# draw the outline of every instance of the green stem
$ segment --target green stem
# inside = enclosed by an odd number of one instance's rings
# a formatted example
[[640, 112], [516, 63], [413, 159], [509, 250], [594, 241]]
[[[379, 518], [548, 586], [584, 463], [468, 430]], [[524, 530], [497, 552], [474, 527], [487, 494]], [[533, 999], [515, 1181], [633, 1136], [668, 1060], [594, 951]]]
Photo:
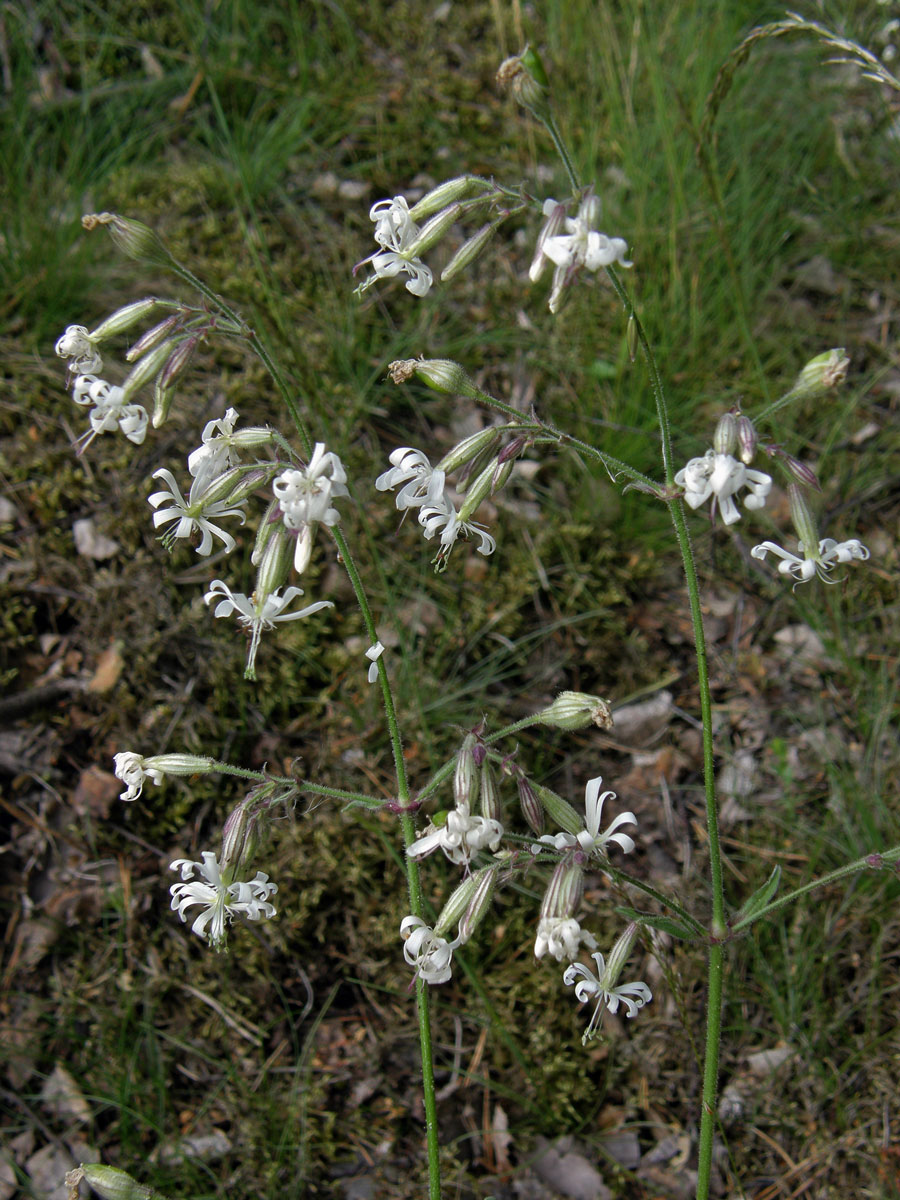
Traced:
[[697, 1200], [708, 1200], [712, 1162], [713, 1139], [716, 1116], [718, 1071], [724, 974], [724, 946], [720, 943], [710, 946], [707, 1006], [706, 1044], [701, 1105], [701, 1126], [698, 1153], [698, 1168], [696, 1194]]
[[835, 870], [788, 893], [749, 916], [735, 923], [732, 928], [733, 935], [739, 933], [760, 919], [771, 915], [776, 911], [789, 905], [799, 898], [823, 887], [864, 870], [880, 869], [900, 861], [900, 845], [887, 851], [858, 859]]

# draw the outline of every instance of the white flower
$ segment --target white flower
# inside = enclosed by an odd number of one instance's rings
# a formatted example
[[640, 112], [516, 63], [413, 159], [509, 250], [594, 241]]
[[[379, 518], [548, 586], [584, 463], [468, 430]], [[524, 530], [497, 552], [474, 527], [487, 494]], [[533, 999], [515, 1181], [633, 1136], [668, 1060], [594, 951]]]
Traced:
[[196, 529], [202, 536], [197, 551], [201, 556], [209, 556], [213, 547], [213, 534], [222, 540], [226, 553], [230, 553], [236, 545], [235, 539], [211, 519], [238, 516], [244, 524], [245, 514], [243, 505], [229, 505], [224, 501], [204, 502], [204, 493], [212, 481], [202, 472], [194, 479], [186, 502], [171, 472], [165, 468], [159, 468], [151, 478], [162, 478], [168, 486], [169, 491], [161, 490], [150, 495], [149, 502], [154, 509], [167, 502], [169, 506], [154, 513], [153, 519], [154, 529], [169, 522], [177, 522], [175, 528], [166, 532], [161, 539], [168, 548], [178, 539], [190, 537]]
[[82, 406], [95, 405], [89, 416], [91, 431], [78, 439], [78, 453], [82, 454], [97, 435], [119, 429], [132, 443], [140, 445], [144, 441], [149, 421], [146, 411], [140, 404], [125, 405], [125, 393], [122, 387], [112, 385], [92, 374], [81, 374], [75, 380], [73, 386], [73, 401]]
[[[548, 260], [556, 265], [549, 302], [551, 312], [558, 312], [563, 290], [581, 267], [593, 272], [618, 261], [624, 268], [633, 265], [625, 259], [627, 244], [622, 238], [608, 236], [593, 229], [600, 217], [600, 202], [596, 196], [589, 195], [584, 198], [574, 219], [563, 217], [554, 201], [545, 201], [544, 212], [547, 220], [540, 236], [529, 274], [532, 280], [539, 278]], [[564, 225], [566, 234], [555, 232]]]
[[302, 589], [294, 586], [287, 588], [282, 597], [277, 589], [261, 599], [255, 592], [253, 598], [232, 592], [223, 581], [217, 579], [211, 582], [209, 590], [204, 596], [204, 602], [208, 605], [214, 600], [219, 600], [213, 615], [218, 618], [237, 613], [239, 622], [251, 630], [251, 641], [244, 678], [255, 679], [255, 660], [262, 631], [274, 628], [275, 624], [300, 619], [334, 605], [329, 601], [316, 602], [298, 611], [287, 613], [283, 611], [295, 598], [304, 594]]
[[717, 453], [711, 449], [702, 457], [692, 459], [674, 477], [675, 484], [685, 489], [684, 500], [694, 510], [713, 497], [713, 514], [718, 504], [725, 525], [730, 525], [741, 517], [733, 497], [744, 487], [750, 493], [744, 497], [744, 506], [749, 509], [762, 509], [772, 485], [770, 475], [749, 468], [728, 454]]
[[815, 552], [807, 551], [802, 541], [797, 544], [804, 557], [800, 557], [769, 541], [764, 542], [752, 548], [751, 555], [763, 561], [770, 552], [782, 560], [778, 565], [779, 573], [792, 576], [798, 582], [808, 581], [816, 574], [824, 583], [837, 583], [830, 575], [835, 565], [857, 559], [865, 562], [870, 556], [868, 549], [856, 538], [839, 543], [832, 539], [821, 539]]
[[55, 352], [60, 357], [69, 359], [68, 368], [70, 372], [79, 374], [96, 372], [102, 369], [103, 363], [89, 332], [85, 326], [74, 325], [67, 327], [66, 331], [58, 340], [55, 346]]
[[435, 470], [423, 452], [411, 447], [402, 447], [392, 451], [389, 457], [392, 467], [376, 479], [375, 486], [378, 491], [392, 490], [403, 484], [394, 501], [398, 510], [438, 504], [444, 496], [445, 474], [442, 470]]
[[432, 823], [407, 850], [408, 857], [421, 858], [441, 849], [450, 861], [456, 864], [468, 864], [474, 854], [486, 848], [496, 853], [504, 832], [502, 824], [497, 820], [480, 816], [471, 816], [465, 806], [449, 811], [445, 823], [439, 826]]
[[568, 850], [578, 846], [587, 856], [597, 850], [605, 853], [605, 848], [609, 842], [616, 842], [626, 854], [634, 849], [635, 843], [629, 835], [615, 831], [623, 824], [638, 824], [635, 815], [629, 811], [618, 815], [604, 832], [600, 833], [603, 805], [608, 798], [616, 799], [616, 794], [612, 791], [600, 792], [603, 777], [596, 777], [588, 782], [585, 789], [585, 829], [576, 835], [566, 832], [561, 832], [554, 835], [543, 835], [532, 848], [533, 853], [539, 853], [543, 844], [551, 846], [557, 850]]
[[479, 539], [478, 552], [484, 555], [491, 555], [496, 548], [496, 541], [484, 527], [474, 522], [462, 521], [452, 503], [445, 496], [443, 502], [435, 505], [423, 505], [419, 511], [418, 522], [422, 526], [426, 540], [433, 538], [437, 532], [441, 531], [441, 545], [435, 560], [438, 564], [445, 562], [455, 542], [460, 535], [476, 535]]
[[539, 959], [549, 952], [558, 962], [565, 959], [572, 960], [578, 952], [582, 944], [589, 950], [593, 950], [597, 944], [595, 938], [587, 931], [583, 930], [576, 918], [554, 917], [543, 917], [539, 920], [534, 954]]
[[[597, 974], [580, 962], [570, 965], [564, 973], [563, 979], [566, 986], [575, 985], [575, 993], [581, 1004], [596, 998], [597, 1004], [582, 1040], [588, 1041], [596, 1032], [604, 1008], [608, 1008], [611, 1013], [616, 1013], [620, 1003], [624, 1004], [627, 1016], [632, 1019], [641, 1007], [652, 999], [652, 993], [645, 982], [628, 983], [616, 986], [616, 979], [612, 977], [615, 966], [613, 961], [616, 956], [614, 950], [608, 967], [601, 952], [596, 952], [591, 955], [597, 965]], [[621, 969], [621, 963], [616, 973]]]
[[385, 648], [381, 642], [377, 641], [374, 645], [370, 647], [366, 650], [365, 655], [370, 663], [367, 676], [369, 684], [373, 683], [377, 680], [379, 672], [377, 662], [383, 653]]
[[114, 772], [117, 778], [126, 784], [126, 791], [120, 794], [119, 798], [125, 801], [133, 801], [140, 797], [145, 779], [149, 777], [158, 786], [163, 780], [163, 772], [157, 769], [149, 768], [143, 756], [133, 752], [119, 752], [114, 757]]
[[418, 227], [409, 214], [408, 206], [404, 197], [398, 196], [393, 199], [377, 202], [370, 211], [370, 217], [375, 223], [375, 238], [383, 248], [355, 266], [354, 273], [370, 262], [376, 275], [365, 281], [356, 291], [361, 294], [379, 277], [393, 277], [401, 273], [410, 276], [405, 286], [413, 295], [424, 296], [429, 291], [433, 281], [433, 273], [419, 258], [408, 254], [408, 248], [412, 245], [419, 233]]
[[239, 415], [236, 409], [228, 408], [222, 418], [212, 420], [205, 425], [201, 438], [201, 446], [191, 452], [188, 458], [188, 469], [192, 477], [199, 479], [201, 489], [240, 461], [239, 457], [229, 440]]
[[285, 526], [294, 532], [313, 522], [320, 522], [329, 526], [336, 525], [340, 518], [339, 512], [331, 506], [332, 498], [348, 495], [345, 471], [339, 457], [332, 452], [327, 452], [323, 443], [316, 443], [309, 465], [304, 469], [287, 469], [273, 480], [273, 490], [283, 513]]
[[401, 936], [404, 940], [403, 952], [405, 960], [427, 984], [442, 984], [451, 978], [451, 966], [453, 950], [461, 943], [458, 939], [452, 942], [436, 934], [421, 918], [411, 915], [404, 918], [400, 927]]
[[197, 881], [172, 885], [170, 889], [172, 897], [171, 908], [177, 911], [181, 920], [187, 921], [186, 911], [194, 905], [203, 905], [203, 911], [195, 918], [191, 927], [192, 932], [205, 937], [213, 948], [219, 949], [224, 946], [226, 921], [230, 922], [236, 914], [241, 913], [252, 921], [274, 916], [276, 911], [268, 898], [278, 890], [274, 883], [269, 883], [267, 874], [260, 872], [249, 882], [227, 882], [223, 877], [215, 854], [206, 850], [202, 855], [202, 863], [179, 858], [171, 863], [170, 870], [180, 870], [182, 880], [193, 880], [195, 868], [206, 882]]

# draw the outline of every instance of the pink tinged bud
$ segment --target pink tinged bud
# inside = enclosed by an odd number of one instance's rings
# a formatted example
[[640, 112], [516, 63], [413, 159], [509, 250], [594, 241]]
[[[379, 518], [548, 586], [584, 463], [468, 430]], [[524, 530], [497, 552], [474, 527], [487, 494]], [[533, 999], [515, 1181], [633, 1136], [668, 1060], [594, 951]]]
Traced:
[[802, 489], [796, 484], [792, 483], [788, 486], [788, 490], [792, 519], [799, 541], [805, 552], [815, 553], [819, 545], [818, 531], [816, 522]]
[[163, 368], [160, 380], [161, 385], [164, 389], [172, 386], [188, 367], [193, 356], [199, 341], [199, 337], [193, 336], [182, 341], [173, 352]]
[[781, 465], [792, 478], [804, 487], [821, 492], [821, 486], [815, 473], [808, 465], [781, 450], [776, 456]]
[[90, 335], [93, 342], [98, 343], [124, 332], [156, 310], [162, 303], [154, 296], [130, 303], [123, 307], [104, 320]]
[[758, 436], [755, 426], [749, 417], [742, 414], [737, 417], [736, 430], [737, 443], [741, 462], [748, 465], [752, 462], [756, 454], [758, 445]]
[[517, 781], [520, 806], [523, 816], [528, 825], [537, 836], [542, 835], [544, 828], [544, 812], [539, 798], [527, 778], [520, 776]]
[[732, 455], [737, 443], [737, 419], [733, 413], [727, 412], [719, 419], [713, 439], [713, 447], [717, 454]]
[[510, 461], [515, 461], [523, 452], [529, 444], [529, 439], [524, 435], [518, 435], [509, 442], [498, 454], [498, 462], [501, 466]]

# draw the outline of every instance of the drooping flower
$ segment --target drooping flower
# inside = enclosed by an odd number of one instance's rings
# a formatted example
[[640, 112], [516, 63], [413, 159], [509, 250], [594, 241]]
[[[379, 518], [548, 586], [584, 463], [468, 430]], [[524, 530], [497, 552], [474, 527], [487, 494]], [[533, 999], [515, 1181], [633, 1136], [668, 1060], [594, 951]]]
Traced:
[[239, 457], [230, 442], [230, 438], [239, 415], [236, 409], [229, 407], [223, 417], [209, 421], [204, 428], [201, 437], [201, 445], [190, 453], [188, 460], [188, 471], [194, 479], [199, 479], [201, 488], [239, 462]]
[[250, 599], [244, 594], [233, 593], [222, 580], [215, 579], [211, 583], [208, 591], [204, 596], [204, 601], [208, 606], [214, 599], [218, 601], [214, 613], [216, 618], [237, 614], [239, 622], [252, 632], [245, 674], [245, 679], [255, 679], [255, 663], [261, 632], [274, 628], [274, 624], [301, 619], [334, 604], [329, 601], [318, 601], [298, 611], [288, 613], [283, 611], [295, 598], [304, 594], [301, 588], [294, 586], [287, 588], [283, 596], [279, 595], [280, 588], [262, 597], [255, 593]]
[[[181, 879], [193, 881], [170, 886], [172, 898], [171, 908], [176, 911], [183, 922], [187, 921], [187, 909], [200, 904], [204, 909], [195, 917], [190, 931], [205, 938], [214, 949], [223, 949], [226, 939], [225, 926], [239, 913], [252, 920], [274, 917], [276, 911], [268, 898], [277, 891], [277, 885], [269, 882], [267, 873], [258, 872], [254, 879], [248, 882], [230, 881], [228, 869], [223, 873], [213, 852], [203, 851], [201, 863], [179, 858], [170, 864], [170, 869], [180, 871]], [[199, 872], [205, 882], [193, 880], [195, 870]]]
[[421, 918], [410, 915], [402, 920], [400, 928], [401, 936], [404, 940], [403, 952], [406, 963], [414, 968], [416, 976], [422, 978], [425, 983], [433, 985], [445, 983], [451, 976], [451, 967], [453, 951], [460, 943], [459, 938], [451, 942], [438, 935]]
[[331, 526], [336, 525], [340, 518], [339, 512], [331, 506], [333, 498], [347, 496], [346, 474], [340, 459], [335, 453], [326, 451], [323, 443], [316, 443], [313, 454], [307, 467], [286, 470], [273, 480], [273, 490], [283, 513], [285, 526], [292, 530], [298, 530], [309, 523], [318, 522]]
[[[555, 201], [548, 200], [543, 207], [546, 221], [541, 233], [529, 274], [533, 281], [541, 275], [548, 261], [556, 264], [549, 302], [551, 312], [558, 312], [564, 288], [572, 282], [578, 270], [584, 268], [593, 272], [617, 262], [626, 268], [632, 265], [625, 257], [628, 245], [622, 238], [606, 236], [594, 228], [600, 218], [600, 200], [589, 193], [582, 201], [575, 218], [566, 218]], [[564, 226], [566, 233], [557, 232]]]
[[68, 327], [56, 343], [55, 352], [58, 356], [69, 360], [68, 369], [71, 374], [94, 374], [102, 369], [103, 362], [89, 331], [84, 326], [74, 325]]
[[419, 233], [419, 228], [410, 216], [405, 197], [399, 196], [391, 200], [378, 201], [370, 210], [370, 217], [375, 223], [374, 237], [383, 248], [354, 266], [354, 275], [363, 266], [370, 264], [376, 274], [364, 282], [356, 291], [361, 295], [378, 277], [390, 278], [403, 273], [409, 276], [405, 286], [413, 295], [424, 296], [429, 291], [433, 281], [432, 271], [416, 256], [408, 253]]
[[94, 405], [89, 415], [91, 431], [78, 439], [78, 455], [83, 454], [94, 438], [101, 433], [112, 432], [117, 428], [132, 442], [139, 445], [145, 440], [149, 419], [145, 410], [141, 405], [125, 403], [125, 393], [123, 388], [109, 383], [91, 374], [81, 374], [74, 380], [72, 397], [75, 402], [84, 407]]
[[[153, 521], [155, 529], [166, 523], [177, 522], [174, 528], [167, 531], [160, 540], [169, 549], [177, 539], [188, 538], [196, 531], [201, 534], [201, 542], [196, 548], [200, 556], [208, 556], [213, 548], [213, 534], [222, 540], [227, 554], [237, 545], [235, 539], [210, 518], [219, 519], [236, 515], [244, 524], [245, 512], [242, 504], [232, 505], [223, 500], [207, 501], [204, 494], [214, 479], [208, 478], [202, 469], [192, 482], [188, 498], [186, 501], [172, 473], [166, 468], [159, 468], [151, 477], [164, 479], [169, 489], [150, 494], [149, 502], [155, 510]], [[169, 506], [159, 510], [159, 506], [165, 503]]]
[[470, 815], [467, 806], [461, 806], [447, 813], [445, 822], [441, 825], [431, 824], [406, 851], [410, 858], [421, 858], [441, 849], [450, 861], [459, 865], [468, 864], [474, 854], [486, 848], [493, 852], [497, 851], [504, 832], [503, 825], [496, 819]]
[[389, 457], [392, 467], [377, 477], [375, 484], [376, 490], [385, 491], [400, 487], [394, 502], [398, 510], [438, 504], [444, 496], [445, 474], [443, 470], [432, 468], [429, 460], [423, 452], [411, 447], [401, 447], [392, 451]]
[[377, 664], [378, 660], [384, 652], [385, 647], [379, 640], [365, 651], [365, 655], [370, 663], [368, 670], [367, 677], [370, 684], [376, 681], [379, 673]]
[[176, 753], [145, 757], [133, 752], [126, 751], [114, 754], [114, 773], [126, 786], [126, 790], [118, 797], [125, 801], [133, 801], [140, 797], [146, 779], [150, 778], [158, 786], [165, 775], [175, 775], [186, 776], [208, 771], [213, 767], [215, 761], [208, 757]]
[[440, 546], [434, 562], [444, 564], [459, 535], [475, 535], [479, 538], [478, 552], [484, 555], [491, 555], [496, 548], [496, 540], [484, 527], [475, 522], [463, 521], [453, 505], [445, 495], [442, 501], [436, 504], [423, 504], [419, 511], [418, 520], [423, 529], [426, 540], [430, 540], [441, 530]]
[[609, 842], [616, 842], [626, 854], [634, 849], [635, 842], [629, 835], [616, 831], [624, 824], [638, 824], [635, 815], [630, 811], [619, 814], [605, 831], [600, 831], [603, 807], [606, 799], [616, 799], [616, 793], [612, 791], [600, 792], [603, 777], [596, 777], [588, 781], [585, 790], [585, 829], [574, 835], [568, 832], [560, 832], [554, 835], [543, 835], [532, 849], [537, 854], [544, 844], [559, 850], [568, 850], [577, 847], [588, 856], [597, 851], [604, 853]]
[[768, 540], [752, 548], [751, 556], [764, 561], [769, 552], [781, 560], [778, 564], [778, 571], [785, 575], [791, 575], [798, 583], [810, 580], [815, 574], [825, 583], [833, 584], [839, 581], [830, 577], [836, 564], [854, 560], [866, 561], [870, 556], [868, 549], [857, 539], [840, 542], [827, 538], [819, 541], [816, 550], [807, 550], [803, 542], [798, 542], [798, 548], [803, 557], [796, 555]]
[[637, 924], [631, 921], [615, 944], [607, 961], [599, 951], [591, 954], [597, 966], [596, 973], [579, 961], [571, 965], [564, 971], [563, 981], [566, 986], [575, 985], [576, 998], [582, 1003], [596, 999], [596, 1007], [582, 1039], [584, 1044], [597, 1033], [599, 1022], [605, 1008], [615, 1015], [620, 1004], [624, 1004], [627, 1017], [633, 1018], [642, 1006], [652, 1000], [652, 994], [647, 984], [641, 981], [618, 985], [618, 981], [637, 935]]
[[582, 944], [591, 951], [597, 946], [596, 939], [587, 931], [582, 929], [579, 922], [573, 917], [543, 917], [539, 920], [534, 953], [537, 958], [541, 958], [548, 953], [558, 961], [574, 959]]
[[732, 524], [741, 518], [734, 497], [745, 487], [748, 493], [742, 503], [750, 510], [763, 508], [772, 485], [771, 476], [749, 468], [729, 454], [719, 453], [710, 448], [702, 457], [692, 459], [674, 477], [675, 485], [684, 488], [684, 501], [694, 510], [712, 497], [712, 510], [714, 515], [717, 505], [726, 526]]

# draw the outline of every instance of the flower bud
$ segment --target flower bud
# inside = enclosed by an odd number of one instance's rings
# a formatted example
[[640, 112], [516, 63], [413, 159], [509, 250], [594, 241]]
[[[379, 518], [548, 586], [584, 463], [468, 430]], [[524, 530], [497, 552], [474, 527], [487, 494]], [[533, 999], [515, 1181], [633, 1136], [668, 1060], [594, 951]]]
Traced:
[[459, 521], [468, 522], [479, 506], [492, 492], [493, 479], [498, 466], [498, 461], [495, 456], [481, 472], [468, 489], [465, 499], [459, 510]]
[[792, 519], [799, 541], [804, 552], [815, 553], [819, 545], [819, 536], [816, 522], [812, 512], [806, 500], [803, 490], [796, 484], [792, 483], [788, 486], [788, 490]]
[[742, 414], [737, 417], [736, 434], [740, 460], [745, 465], [749, 465], [755, 457], [758, 445], [758, 436], [755, 426], [749, 417]]
[[501, 434], [500, 430], [495, 427], [488, 427], [463, 439], [458, 445], [439, 461], [435, 468], [449, 474], [474, 461], [486, 452], [492, 454], [500, 440]]
[[434, 215], [420, 230], [416, 237], [404, 250], [404, 254], [411, 258], [419, 257], [435, 245], [458, 219], [463, 207], [458, 203], [452, 205]]
[[477, 739], [475, 734], [470, 732], [465, 737], [462, 745], [458, 754], [454, 775], [454, 799], [457, 808], [468, 810], [475, 797], [479, 782], [473, 752]]
[[805, 487], [818, 492], [822, 490], [815, 472], [807, 465], [786, 452], [778, 448], [774, 453], [780, 464], [795, 481]]
[[170, 339], [157, 346], [142, 357], [135, 365], [124, 381], [122, 386], [127, 402], [145, 384], [155, 377], [160, 372], [172, 353], [176, 345], [174, 339]]
[[172, 267], [176, 262], [159, 236], [149, 227], [138, 221], [115, 214], [106, 212], [98, 214], [87, 214], [82, 217], [82, 227], [89, 232], [100, 226], [106, 226], [116, 246], [129, 257], [138, 261], [147, 261], [163, 267]]
[[429, 217], [447, 206], [491, 190], [493, 186], [488, 180], [474, 175], [464, 175], [444, 182], [425, 194], [409, 211], [409, 216], [417, 222]]
[[638, 933], [639, 925], [632, 920], [627, 926], [614, 945], [606, 961], [606, 968], [600, 983], [603, 988], [611, 990], [617, 982], [624, 966], [629, 957]]
[[125, 355], [125, 360], [132, 363], [161, 342], [178, 328], [183, 318], [181, 313], [174, 313], [144, 333], [128, 350]]
[[629, 317], [626, 329], [626, 343], [630, 361], [633, 365], [636, 359], [638, 343], [638, 328], [633, 312]]
[[92, 341], [98, 343], [126, 331], [139, 321], [148, 316], [162, 303], [154, 296], [130, 303], [123, 307], [104, 320], [90, 335]]
[[494, 867], [485, 867], [464, 880], [454, 891], [447, 901], [434, 927], [434, 933], [438, 936], [445, 936], [452, 926], [465, 920], [467, 928], [467, 937], [470, 937], [477, 923], [485, 914], [489, 905], [493, 884], [490, 877], [496, 874]]
[[719, 418], [713, 439], [713, 448], [717, 454], [732, 455], [737, 443], [737, 419], [734, 413], [728, 411]]
[[152, 417], [153, 428], [159, 428], [164, 424], [168, 417], [175, 394], [175, 387], [163, 388], [158, 375], [154, 383], [154, 407]]
[[496, 782], [490, 762], [486, 758], [480, 769], [480, 811], [482, 816], [488, 819], [502, 821], [502, 807]]
[[279, 528], [284, 528], [281, 518], [281, 511], [279, 502], [276, 497], [269, 504], [258, 528], [254, 546], [251, 556], [251, 564], [258, 567], [266, 547], [271, 538], [275, 535]]
[[542, 724], [571, 731], [582, 729], [593, 723], [599, 728], [609, 730], [613, 725], [613, 718], [608, 704], [602, 698], [584, 693], [569, 691], [561, 692], [551, 705], [536, 715], [536, 719]]
[[[230, 492], [223, 497], [224, 504], [232, 505], [241, 504], [261, 488], [268, 487], [273, 477], [279, 469], [276, 463], [264, 466], [239, 467], [235, 469], [240, 477], [239, 481]], [[232, 475], [230, 470], [227, 475]]]
[[223, 828], [223, 840], [221, 860], [222, 870], [230, 869], [235, 875], [252, 864], [259, 845], [258, 812], [251, 810], [252, 800], [245, 799], [228, 817]]
[[496, 870], [490, 866], [482, 869], [474, 875], [475, 885], [467, 908], [458, 926], [458, 936], [460, 943], [465, 943], [470, 939], [477, 926], [486, 914], [490, 906], [496, 881]]
[[544, 828], [544, 812], [540, 800], [531, 784], [524, 775], [519, 775], [517, 779], [520, 807], [524, 818], [528, 825], [537, 836], [542, 835]]
[[568, 859], [562, 859], [556, 866], [543, 898], [540, 913], [540, 918], [559, 918], [566, 919], [574, 916], [580, 906], [584, 892], [584, 873], [582, 867]]
[[501, 217], [484, 226], [461, 246], [441, 273], [441, 282], [447, 282], [451, 280], [480, 257], [492, 238], [497, 228], [507, 217], [509, 213], [504, 213]]
[[194, 354], [199, 340], [198, 336], [192, 336], [185, 339], [176, 347], [163, 368], [160, 380], [161, 387], [165, 389], [173, 385], [178, 378], [182, 375], [187, 368]]
[[257, 578], [254, 594], [257, 600], [267, 597], [282, 587], [287, 580], [294, 554], [293, 540], [283, 524], [279, 523], [265, 545], [258, 567]]

